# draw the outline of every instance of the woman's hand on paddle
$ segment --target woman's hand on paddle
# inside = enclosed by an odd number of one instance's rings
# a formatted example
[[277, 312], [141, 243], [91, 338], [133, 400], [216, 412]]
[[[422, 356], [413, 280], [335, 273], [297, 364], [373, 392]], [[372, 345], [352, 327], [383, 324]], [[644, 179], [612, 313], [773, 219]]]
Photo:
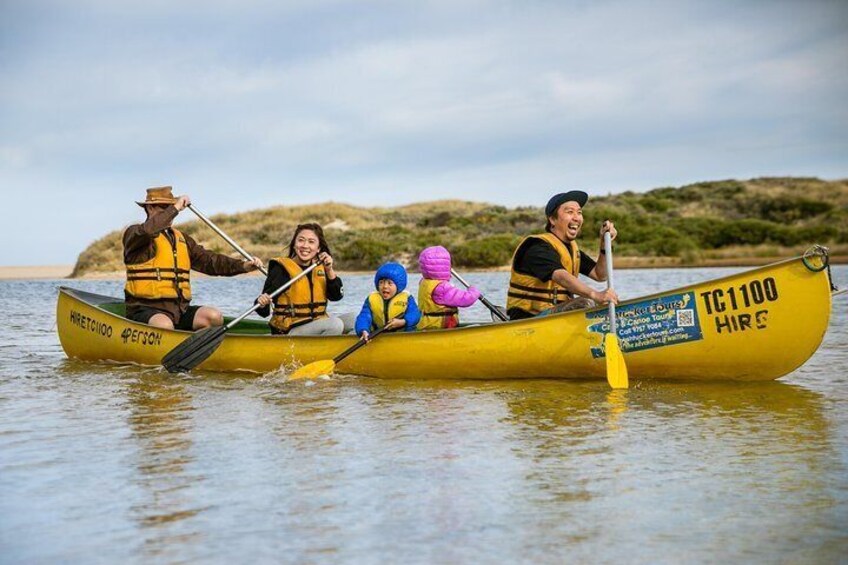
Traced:
[[617, 305], [619, 303], [619, 299], [616, 292], [612, 288], [601, 291], [594, 291], [590, 298], [598, 304], [606, 304], [612, 302]]
[[272, 300], [269, 294], [265, 293], [263, 293], [258, 297], [256, 301], [260, 306], [265, 307], [270, 305], [272, 301]]
[[369, 332], [366, 330], [364, 330], [361, 334], [360, 339], [366, 342], [370, 341], [369, 340]]
[[332, 270], [333, 268], [334, 261], [331, 255], [326, 252], [320, 252], [317, 257], [320, 262], [329, 270]]
[[257, 257], [253, 257], [252, 261], [244, 261], [244, 267], [247, 272], [251, 272], [260, 269], [264, 266], [262, 260]]
[[390, 320], [386, 327], [387, 330], [390, 331], [402, 328], [406, 326], [406, 321], [402, 318], [395, 318]]
[[329, 280], [333, 280], [337, 277], [334, 271], [334, 261], [332, 257], [329, 253], [325, 252], [320, 252], [317, 257], [318, 259], [325, 267], [327, 278]]

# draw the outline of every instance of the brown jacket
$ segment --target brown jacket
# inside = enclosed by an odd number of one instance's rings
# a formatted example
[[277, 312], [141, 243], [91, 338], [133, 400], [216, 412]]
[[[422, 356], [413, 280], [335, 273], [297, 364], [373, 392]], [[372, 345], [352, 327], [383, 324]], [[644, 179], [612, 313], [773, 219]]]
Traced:
[[[154, 239], [164, 230], [168, 230], [178, 213], [173, 205], [162, 212], [147, 219], [144, 223], [129, 226], [123, 234], [124, 264], [137, 264], [150, 260], [155, 254]], [[231, 276], [247, 272], [242, 260], [206, 250], [192, 238], [183, 232], [189, 252], [192, 269], [208, 275]], [[171, 315], [175, 321], [188, 309], [190, 301], [181, 298], [173, 299], [148, 300], [137, 298], [125, 293], [128, 314], [132, 312], [133, 306], [144, 306], [161, 310]]]

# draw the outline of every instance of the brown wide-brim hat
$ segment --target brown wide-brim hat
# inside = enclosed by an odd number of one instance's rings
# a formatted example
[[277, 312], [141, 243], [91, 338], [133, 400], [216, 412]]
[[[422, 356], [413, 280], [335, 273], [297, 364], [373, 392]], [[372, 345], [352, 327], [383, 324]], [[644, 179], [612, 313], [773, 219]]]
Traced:
[[142, 202], [135, 202], [140, 206], [166, 204], [174, 204], [176, 200], [172, 193], [172, 186], [164, 186], [162, 187], [156, 187], [147, 189], [146, 199]]

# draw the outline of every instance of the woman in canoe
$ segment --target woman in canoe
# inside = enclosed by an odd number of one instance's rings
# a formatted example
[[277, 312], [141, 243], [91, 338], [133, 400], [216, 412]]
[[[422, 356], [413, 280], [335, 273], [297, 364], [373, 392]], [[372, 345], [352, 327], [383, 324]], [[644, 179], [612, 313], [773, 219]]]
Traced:
[[[273, 334], [300, 335], [341, 335], [346, 327], [342, 318], [327, 315], [327, 301], [340, 301], [343, 296], [343, 286], [341, 278], [334, 272], [334, 262], [322, 228], [317, 222], [298, 225], [288, 247], [288, 256], [277, 257], [269, 261], [269, 272], [264, 285], [263, 292], [256, 300], [262, 307], [256, 310], [262, 318], [272, 314], [269, 324]], [[300, 279], [286, 291], [272, 300], [268, 295], [316, 262], [321, 264], [304, 277]], [[273, 301], [273, 313], [270, 307]]]

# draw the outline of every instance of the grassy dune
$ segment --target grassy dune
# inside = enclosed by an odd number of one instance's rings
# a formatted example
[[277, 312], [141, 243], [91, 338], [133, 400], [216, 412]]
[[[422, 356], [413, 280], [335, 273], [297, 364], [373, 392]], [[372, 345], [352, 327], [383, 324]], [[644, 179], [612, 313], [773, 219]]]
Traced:
[[[619, 267], [755, 264], [799, 254], [812, 243], [827, 244], [838, 259], [848, 258], [848, 180], [824, 181], [814, 178], [760, 178], [743, 181], [729, 180], [698, 183], [677, 188], [660, 188], [642, 193], [628, 192], [591, 198], [585, 209], [584, 233], [580, 241], [591, 255], [596, 254], [598, 228], [604, 218], [613, 218], [620, 232], [616, 252]], [[415, 257], [424, 246], [442, 244], [453, 253], [455, 266], [469, 268], [493, 268], [506, 266], [518, 241], [525, 235], [540, 231], [544, 224], [542, 201], [538, 207], [509, 208], [485, 203], [445, 200], [391, 208], [364, 208], [333, 202], [303, 206], [282, 206], [233, 214], [212, 216], [212, 220], [247, 250], [265, 259], [281, 254], [298, 222], [315, 221], [324, 226], [340, 270], [372, 270], [385, 260], [397, 260], [415, 268]], [[71, 276], [76, 277], [123, 270], [120, 229], [96, 241], [81, 253]], [[177, 224], [206, 248], [236, 256], [223, 240], [198, 219]], [[191, 212], [185, 210], [179, 219], [192, 219]]]

